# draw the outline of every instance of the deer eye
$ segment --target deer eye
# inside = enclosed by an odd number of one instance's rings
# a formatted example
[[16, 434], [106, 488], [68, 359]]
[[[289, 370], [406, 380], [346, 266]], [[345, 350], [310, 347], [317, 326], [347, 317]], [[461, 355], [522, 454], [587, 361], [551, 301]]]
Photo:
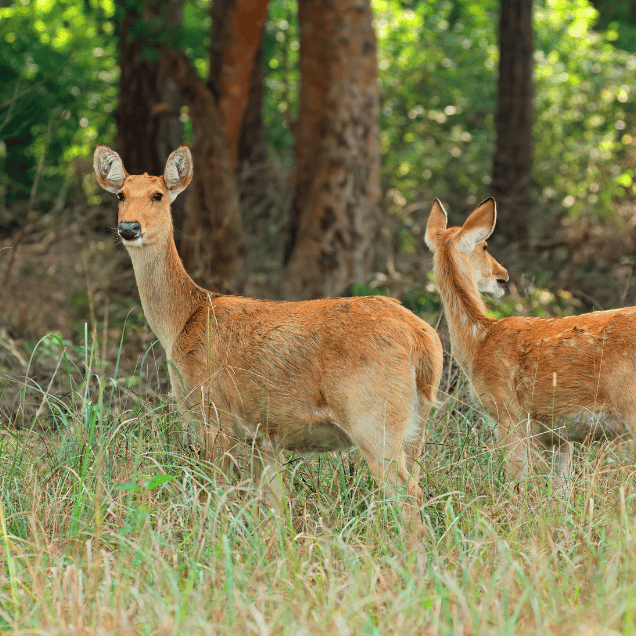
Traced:
[[485, 244], [484, 243], [483, 249], [484, 251], [488, 251], [487, 249], [487, 245]]
[[162, 199], [163, 195], [162, 193], [158, 192], [153, 195], [152, 198], [153, 201], [159, 201]]
[[118, 192], [116, 195], [117, 199], [120, 201], [124, 201], [125, 199], [124, 193], [122, 192]]

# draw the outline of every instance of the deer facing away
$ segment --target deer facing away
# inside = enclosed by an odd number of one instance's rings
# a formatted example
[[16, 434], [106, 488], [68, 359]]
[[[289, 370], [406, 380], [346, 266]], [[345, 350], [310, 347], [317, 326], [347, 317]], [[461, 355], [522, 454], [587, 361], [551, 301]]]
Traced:
[[196, 421], [205, 455], [212, 462], [222, 455], [224, 469], [230, 468], [229, 452], [238, 438], [255, 445], [254, 469], [267, 498], [280, 498], [279, 459], [281, 449], [306, 453], [358, 448], [368, 463], [371, 473], [388, 493], [404, 488], [407, 496], [405, 510], [412, 514], [423, 496], [417, 480], [427, 418], [436, 396], [442, 370], [442, 346], [435, 330], [393, 299], [384, 297], [337, 298], [299, 302], [278, 302], [215, 294], [198, 287], [186, 272], [175, 248], [170, 204], [192, 179], [192, 159], [188, 146], [181, 146], [168, 157], [163, 176], [128, 175], [118, 154], [102, 144], [95, 149], [93, 167], [98, 184], [118, 197], [118, 233], [131, 258], [146, 320], [166, 351], [172, 390], [182, 411]]
[[438, 199], [434, 202], [427, 224], [425, 239], [434, 256], [434, 270], [449, 327], [453, 355], [469, 378], [473, 394], [494, 422], [498, 444], [506, 450], [507, 473], [518, 481], [527, 476], [530, 440], [555, 449], [555, 468], [560, 481], [559, 490], [563, 489], [571, 471], [572, 442], [622, 436], [627, 431], [636, 440], [636, 308], [601, 311], [570, 317], [551, 319], [525, 317], [489, 318], [480, 292], [488, 293], [497, 298], [504, 294], [502, 284], [508, 280], [507, 271], [487, 252], [486, 241], [495, 229], [496, 209], [494, 198], [485, 201], [467, 218], [462, 227], [447, 227], [447, 214]]

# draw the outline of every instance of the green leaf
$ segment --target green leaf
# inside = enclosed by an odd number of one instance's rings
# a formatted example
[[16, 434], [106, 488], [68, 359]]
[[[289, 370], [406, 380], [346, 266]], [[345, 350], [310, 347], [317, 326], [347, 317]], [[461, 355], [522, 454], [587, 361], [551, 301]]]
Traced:
[[141, 492], [141, 488], [135, 484], [133, 483], [122, 483], [114, 487], [114, 491], [115, 490], [134, 492]]
[[151, 491], [164, 484], [174, 480], [178, 477], [175, 475], [163, 474], [159, 474], [151, 478], [146, 484], [146, 490]]

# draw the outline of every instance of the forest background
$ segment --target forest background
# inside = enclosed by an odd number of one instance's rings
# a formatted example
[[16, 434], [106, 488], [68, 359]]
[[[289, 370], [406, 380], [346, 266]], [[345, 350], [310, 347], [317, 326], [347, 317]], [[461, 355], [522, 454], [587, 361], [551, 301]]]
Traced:
[[[346, 18], [356, 3], [341, 3], [329, 13], [320, 3], [218, 1], [211, 12], [207, 2], [22, 2], [0, 9], [0, 237], [6, 239], [0, 258], [0, 284], [4, 294], [20, 295], [20, 248], [40, 239], [48, 215], [104, 232], [114, 224], [114, 206], [94, 182], [89, 163], [95, 144], [107, 143], [120, 151], [129, 172], [160, 174], [167, 154], [181, 142], [195, 144], [195, 173], [201, 176], [174, 210], [178, 244], [186, 265], [197, 281], [213, 289], [291, 298], [377, 291], [399, 296], [413, 307], [436, 309], [423, 235], [424, 221], [434, 197], [442, 199], [456, 221], [491, 193], [499, 199], [498, 252], [511, 269], [513, 291], [543, 299], [556, 311], [571, 308], [605, 308], [634, 301], [631, 287], [636, 239], [632, 204], [636, 138], [632, 136], [636, 71], [636, 13], [632, 2], [553, 0], [534, 3], [529, 54], [534, 75], [524, 97], [531, 120], [526, 128], [512, 126], [498, 138], [516, 138], [527, 163], [524, 179], [497, 185], [497, 101], [507, 86], [498, 83], [500, 2], [392, 1], [363, 2], [359, 22]], [[11, 316], [2, 318], [15, 337], [24, 337], [27, 310], [14, 301]], [[70, 304], [90, 309], [85, 292]], [[350, 179], [316, 173], [334, 171], [334, 166]], [[509, 197], [512, 190], [522, 190], [521, 200]]]

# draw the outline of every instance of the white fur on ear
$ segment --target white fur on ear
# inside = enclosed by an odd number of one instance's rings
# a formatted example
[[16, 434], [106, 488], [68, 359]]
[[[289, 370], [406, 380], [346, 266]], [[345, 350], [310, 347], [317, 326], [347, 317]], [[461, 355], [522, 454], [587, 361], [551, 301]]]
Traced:
[[458, 246], [461, 251], [466, 254], [471, 254], [477, 244], [481, 241], [485, 240], [490, 234], [484, 235], [481, 238], [482, 234], [478, 230], [474, 230], [476, 231], [465, 233], [467, 234], [462, 235], [458, 243]]
[[101, 187], [110, 192], [115, 193], [120, 189], [123, 184], [126, 177], [126, 172], [121, 157], [107, 146], [99, 144], [95, 149], [93, 161], [93, 169], [96, 178]]
[[447, 226], [447, 213], [439, 199], [435, 199], [427, 223], [425, 238], [425, 242], [429, 249], [434, 252], [434, 237], [435, 233], [441, 230], [445, 230]]
[[460, 250], [466, 254], [470, 254], [478, 243], [487, 239], [494, 231], [496, 223], [496, 204], [494, 198], [489, 198], [480, 204], [464, 223], [462, 227], [460, 239], [458, 245]]
[[192, 157], [188, 146], [183, 145], [171, 153], [166, 163], [164, 173], [164, 181], [169, 191], [170, 201], [173, 202], [180, 193], [185, 189], [192, 179], [193, 171], [193, 166]]

